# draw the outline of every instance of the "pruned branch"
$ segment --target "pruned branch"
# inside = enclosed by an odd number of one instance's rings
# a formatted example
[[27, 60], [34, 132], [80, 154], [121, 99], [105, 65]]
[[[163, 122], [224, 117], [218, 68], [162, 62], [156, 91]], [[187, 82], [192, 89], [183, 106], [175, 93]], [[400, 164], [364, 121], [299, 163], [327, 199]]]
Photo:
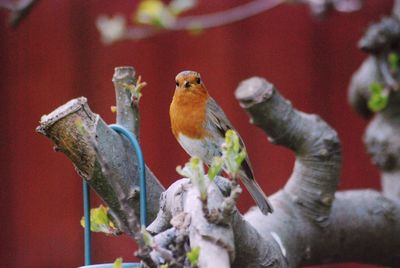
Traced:
[[293, 109], [292, 105], [277, 92], [273, 85], [260, 78], [251, 78], [240, 83], [235, 95], [242, 107], [250, 113], [252, 123], [263, 129], [269, 136], [270, 141], [275, 144], [282, 145], [296, 152], [296, 160], [293, 172], [284, 190], [306, 215], [322, 225], [326, 224], [339, 180], [341, 157], [340, 143], [336, 132], [316, 115], [308, 115]]
[[139, 99], [135, 95], [135, 89], [137, 82], [135, 75], [135, 71], [133, 67], [116, 67], [115, 70], [114, 75], [112, 80], [114, 84], [116, 96], [116, 104], [117, 109], [116, 114], [116, 123], [124, 127], [134, 133], [139, 138], [140, 119], [139, 106]]
[[[128, 221], [127, 216], [120, 206], [118, 195], [122, 194], [132, 201], [128, 204], [139, 214], [139, 193], [138, 165], [133, 149], [127, 140], [108, 127], [99, 115], [93, 113], [88, 106], [86, 98], [81, 97], [73, 100], [60, 107], [51, 113], [42, 117], [38, 131], [51, 139], [55, 143], [57, 150], [62, 151], [74, 164], [78, 173], [86, 179], [89, 184], [111, 209], [115, 217], [124, 222]], [[159, 197], [163, 188], [150, 169], [146, 167], [147, 189], [148, 219], [153, 220], [158, 212]], [[134, 118], [136, 111], [130, 104], [130, 109], [125, 108], [125, 104], [130, 102], [130, 93], [116, 86], [119, 98], [117, 110], [125, 112], [119, 118], [120, 123], [129, 129], [134, 130], [135, 122]], [[109, 176], [104, 176], [104, 162], [98, 157], [99, 153], [106, 162]], [[83, 134], [76, 121], [81, 121], [87, 131]], [[128, 79], [132, 84], [135, 80], [133, 71], [129, 71], [130, 77], [123, 79]], [[121, 77], [120, 71], [126, 70], [117, 68], [115, 77]], [[119, 189], [113, 188], [113, 183], [119, 185]]]
[[[256, 209], [246, 213], [245, 218], [261, 234], [265, 241], [276, 241], [284, 258], [273, 267], [298, 267], [304, 265], [314, 265], [326, 263], [353, 261], [390, 265], [400, 263], [399, 238], [400, 224], [399, 203], [389, 199], [378, 193], [371, 191], [351, 191], [334, 194], [337, 186], [340, 167], [340, 145], [336, 132], [316, 116], [308, 115], [293, 109], [290, 103], [281, 96], [273, 85], [260, 78], [252, 78], [240, 83], [235, 96], [250, 115], [252, 123], [262, 128], [270, 137], [273, 142], [288, 147], [296, 153], [296, 161], [294, 170], [284, 189], [270, 197], [276, 211], [266, 218]], [[382, 239], [386, 242], [384, 254], [379, 243]], [[365, 254], [365, 252], [379, 252], [375, 254]], [[393, 233], [398, 234], [394, 239]]]

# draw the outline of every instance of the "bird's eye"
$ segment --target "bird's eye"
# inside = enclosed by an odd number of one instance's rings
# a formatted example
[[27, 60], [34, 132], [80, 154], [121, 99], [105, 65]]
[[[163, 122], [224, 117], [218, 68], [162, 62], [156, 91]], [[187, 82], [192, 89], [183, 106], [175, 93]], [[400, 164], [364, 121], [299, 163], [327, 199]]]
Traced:
[[197, 84], [200, 84], [201, 83], [201, 79], [199, 78], [197, 78], [196, 81]]
[[176, 86], [179, 87], [179, 83], [180, 82], [176, 81]]

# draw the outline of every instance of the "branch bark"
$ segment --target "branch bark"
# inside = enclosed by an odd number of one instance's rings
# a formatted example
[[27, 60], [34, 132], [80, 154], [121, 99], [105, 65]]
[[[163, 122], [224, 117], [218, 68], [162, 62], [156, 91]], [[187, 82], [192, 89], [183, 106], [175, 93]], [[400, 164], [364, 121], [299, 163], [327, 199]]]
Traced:
[[[101, 117], [90, 110], [86, 98], [80, 97], [69, 102], [49, 114], [42, 117], [37, 131], [51, 139], [55, 144], [57, 149], [63, 152], [73, 163], [77, 171], [89, 184], [111, 209], [114, 217], [127, 224], [128, 217], [125, 212], [121, 209], [117, 194], [122, 194], [131, 200], [130, 206], [139, 214], [139, 191], [138, 166], [135, 154], [127, 139], [121, 136], [108, 127]], [[126, 106], [131, 99], [130, 92], [122, 87], [116, 86], [117, 101], [118, 121], [123, 126], [136, 132], [139, 130], [135, 126], [135, 117], [138, 111], [132, 105]], [[148, 219], [153, 221], [158, 211], [160, 194], [164, 189], [148, 167], [146, 166]], [[118, 85], [122, 81], [134, 83], [134, 69], [116, 68], [114, 79]], [[106, 165], [109, 176], [105, 176], [104, 164]], [[120, 185], [119, 189], [113, 188], [113, 183]], [[85, 131], [81, 130], [80, 123], [84, 125]], [[97, 152], [101, 154], [102, 160], [98, 156]]]
[[323, 225], [327, 224], [328, 218], [336, 189], [338, 185], [341, 160], [341, 149], [337, 133], [316, 115], [309, 115], [293, 109], [292, 105], [279, 94], [272, 84], [263, 79], [255, 77], [241, 83], [236, 92], [236, 97], [242, 106], [251, 116], [251, 122], [262, 129], [269, 135], [269, 139], [272, 143], [282, 145], [294, 151], [296, 155], [294, 170], [284, 189], [286, 193], [305, 215], [317, 223]]
[[[355, 261], [391, 265], [400, 264], [399, 235], [399, 202], [389, 199], [378, 193], [367, 190], [363, 191], [351, 191], [334, 194], [337, 186], [340, 167], [340, 145], [336, 132], [316, 116], [304, 114], [295, 110], [277, 91], [271, 83], [259, 78], [252, 78], [240, 83], [235, 96], [250, 115], [251, 122], [263, 129], [274, 143], [283, 145], [295, 151], [296, 161], [294, 170], [284, 189], [271, 197], [271, 201], [276, 209], [272, 215], [265, 217], [256, 209], [246, 213], [245, 218], [263, 237], [265, 241], [275, 240], [280, 246], [280, 250], [287, 260], [285, 264], [278, 263], [276, 267], [287, 265], [289, 267], [348, 261]], [[385, 249], [382, 251], [382, 244], [376, 243], [376, 240], [385, 242]], [[365, 252], [379, 252], [376, 254], [365, 254]]]

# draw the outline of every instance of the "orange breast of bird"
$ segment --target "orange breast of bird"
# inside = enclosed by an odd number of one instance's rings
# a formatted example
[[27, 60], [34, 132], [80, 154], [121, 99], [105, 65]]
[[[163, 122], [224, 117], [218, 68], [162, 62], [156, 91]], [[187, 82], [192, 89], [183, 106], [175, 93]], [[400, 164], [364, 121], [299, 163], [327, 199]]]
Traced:
[[206, 116], [206, 112], [208, 97], [207, 91], [202, 89], [190, 90], [179, 88], [175, 90], [175, 93], [170, 108], [170, 116], [172, 132], [177, 139], [179, 139], [179, 135], [182, 134], [189, 138], [196, 139], [201, 139], [209, 135], [205, 128]]

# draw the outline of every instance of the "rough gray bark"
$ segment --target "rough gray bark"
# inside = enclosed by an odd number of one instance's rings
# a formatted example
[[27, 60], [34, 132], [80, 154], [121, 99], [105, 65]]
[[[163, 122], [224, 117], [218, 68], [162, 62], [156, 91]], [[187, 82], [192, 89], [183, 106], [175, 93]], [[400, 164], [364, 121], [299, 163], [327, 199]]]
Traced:
[[[399, 201], [386, 198], [380, 193], [369, 190], [340, 192], [334, 195], [337, 184], [340, 167], [340, 147], [336, 133], [325, 123], [316, 116], [304, 114], [293, 109], [290, 103], [282, 98], [272, 85], [260, 78], [251, 78], [240, 85], [236, 93], [236, 97], [251, 116], [251, 122], [260, 127], [269, 135], [272, 141], [290, 148], [296, 152], [296, 162], [294, 170], [284, 189], [270, 198], [276, 212], [265, 218], [257, 209], [249, 212], [244, 216], [266, 240], [271, 240], [270, 234], [279, 241], [289, 267], [317, 264], [352, 261], [394, 266], [400, 262], [400, 248]], [[373, 237], [383, 242], [377, 244]]]
[[[42, 117], [37, 131], [45, 135], [55, 143], [56, 149], [62, 151], [73, 163], [77, 171], [89, 184], [111, 209], [113, 216], [123, 222], [127, 223], [127, 214], [121, 209], [117, 194], [121, 192], [131, 200], [130, 205], [138, 214], [139, 200], [139, 184], [136, 158], [133, 149], [127, 140], [108, 127], [101, 117], [90, 110], [86, 98], [82, 97], [70, 101], [49, 114]], [[135, 118], [138, 110], [131, 105], [125, 106], [131, 102], [131, 93], [122, 84], [131, 84], [135, 81], [133, 68], [116, 68], [113, 80], [116, 86], [117, 104], [117, 119], [118, 123], [130, 130], [137, 132]], [[154, 219], [158, 211], [160, 194], [164, 189], [152, 172], [146, 166], [148, 217], [150, 221]], [[121, 188], [116, 190], [111, 183], [117, 183]]]

